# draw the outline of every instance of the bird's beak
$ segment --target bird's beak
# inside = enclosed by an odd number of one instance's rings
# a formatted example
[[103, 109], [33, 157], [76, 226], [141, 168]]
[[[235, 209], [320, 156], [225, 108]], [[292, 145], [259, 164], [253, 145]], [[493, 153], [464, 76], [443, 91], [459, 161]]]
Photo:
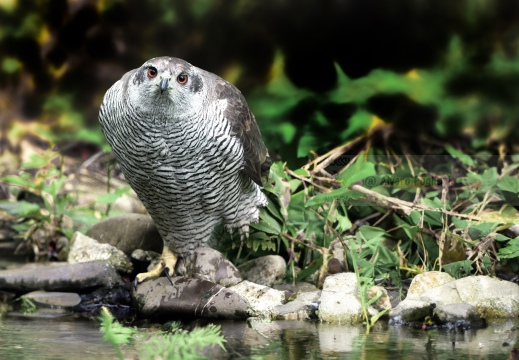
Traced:
[[168, 85], [169, 81], [168, 78], [163, 78], [160, 82], [160, 86], [161, 94], [168, 89]]

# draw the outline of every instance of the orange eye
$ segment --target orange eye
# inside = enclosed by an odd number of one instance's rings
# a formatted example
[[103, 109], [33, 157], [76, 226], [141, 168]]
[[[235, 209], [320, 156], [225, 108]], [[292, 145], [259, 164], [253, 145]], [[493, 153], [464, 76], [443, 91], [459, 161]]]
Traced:
[[182, 74], [177, 77], [177, 79], [178, 83], [183, 85], [187, 83], [188, 77], [187, 75], [183, 74]]
[[149, 78], [153, 78], [156, 77], [157, 73], [158, 73], [156, 68], [152, 67], [150, 67], [148, 68], [148, 72], [147, 74]]

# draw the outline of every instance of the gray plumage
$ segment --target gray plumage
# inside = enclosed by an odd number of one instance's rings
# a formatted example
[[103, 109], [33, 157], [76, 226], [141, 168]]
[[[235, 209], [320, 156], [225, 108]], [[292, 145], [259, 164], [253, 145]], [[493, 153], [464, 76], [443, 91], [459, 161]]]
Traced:
[[104, 133], [128, 181], [151, 215], [164, 241], [164, 246], [178, 256], [187, 257], [198, 247], [209, 244], [216, 224], [223, 223], [228, 230], [238, 229], [242, 235], [247, 235], [249, 224], [258, 221], [259, 207], [267, 205], [266, 197], [261, 191], [261, 164], [265, 162], [268, 155], [255, 119], [240, 91], [228, 82], [213, 74], [198, 68], [178, 58], [160, 57], [149, 60], [139, 68], [129, 71], [107, 91], [102, 102], [99, 118]]

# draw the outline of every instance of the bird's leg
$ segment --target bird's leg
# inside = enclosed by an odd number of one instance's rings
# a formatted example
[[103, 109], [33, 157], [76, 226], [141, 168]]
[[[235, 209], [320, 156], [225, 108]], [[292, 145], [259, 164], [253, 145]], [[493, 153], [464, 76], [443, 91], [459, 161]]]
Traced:
[[169, 246], [164, 245], [162, 254], [159, 262], [156, 267], [149, 271], [144, 273], [140, 273], [136, 275], [134, 282], [134, 287], [137, 288], [137, 285], [148, 279], [159, 278], [163, 271], [170, 282], [172, 284], [171, 276], [174, 274], [177, 257], [168, 247]]

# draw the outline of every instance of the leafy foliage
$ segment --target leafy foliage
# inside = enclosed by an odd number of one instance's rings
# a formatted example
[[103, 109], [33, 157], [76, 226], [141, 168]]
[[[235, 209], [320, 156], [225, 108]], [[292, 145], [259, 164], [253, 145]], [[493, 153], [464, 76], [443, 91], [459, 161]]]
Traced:
[[[0, 182], [12, 185], [11, 189], [18, 201], [0, 200], [0, 210], [4, 210], [13, 217], [14, 225], [10, 225], [34, 250], [37, 258], [39, 253], [46, 253], [50, 242], [56, 242], [62, 236], [70, 238], [75, 231], [84, 231], [104, 215], [89, 206], [78, 206], [76, 195], [73, 191], [66, 190], [65, 185], [70, 179], [63, 171], [63, 157], [56, 151], [48, 150], [41, 155], [33, 154], [30, 162], [24, 163], [18, 175], [7, 175], [0, 178]], [[128, 191], [130, 187], [124, 187], [101, 196], [98, 203], [110, 204]]]
[[120, 345], [131, 343], [137, 334], [141, 339], [136, 346], [141, 358], [144, 359], [200, 359], [207, 358], [200, 354], [203, 349], [209, 346], [218, 346], [225, 350], [224, 344], [225, 340], [221, 334], [221, 328], [211, 324], [203, 328], [196, 328], [190, 332], [184, 331], [181, 327], [180, 323], [171, 323], [168, 331], [153, 334], [145, 340], [142, 339], [146, 334], [132, 328], [124, 326], [118, 323], [106, 308], [104, 308], [99, 319], [101, 323], [101, 329], [105, 334], [102, 341], [108, 341], [115, 347], [119, 360], [124, 358], [121, 350]]
[[[347, 144], [315, 159], [298, 171], [291, 171], [284, 163], [273, 164], [265, 190], [270, 196], [269, 205], [260, 212], [260, 223], [251, 225], [256, 230], [250, 237], [271, 244], [262, 246], [286, 250], [291, 260], [290, 265], [302, 268], [296, 280], [301, 280], [318, 270], [321, 277], [327, 273], [327, 262], [332, 256], [334, 243], [339, 240], [346, 252], [344, 270], [353, 268], [361, 277], [399, 284], [402, 278], [430, 270], [444, 270], [457, 277], [475, 273], [494, 273], [494, 266], [501, 258], [513, 267], [517, 266], [517, 240], [508, 237], [501, 232], [519, 220], [514, 204], [519, 204], [519, 190], [516, 186], [518, 162], [512, 157], [500, 158], [483, 155], [469, 156], [447, 145], [440, 155], [411, 156], [385, 153], [373, 148], [367, 148], [356, 156], [345, 155]], [[334, 167], [333, 162], [343, 156], [347, 159], [345, 167]], [[258, 246], [250, 239], [248, 245], [255, 250]]]

